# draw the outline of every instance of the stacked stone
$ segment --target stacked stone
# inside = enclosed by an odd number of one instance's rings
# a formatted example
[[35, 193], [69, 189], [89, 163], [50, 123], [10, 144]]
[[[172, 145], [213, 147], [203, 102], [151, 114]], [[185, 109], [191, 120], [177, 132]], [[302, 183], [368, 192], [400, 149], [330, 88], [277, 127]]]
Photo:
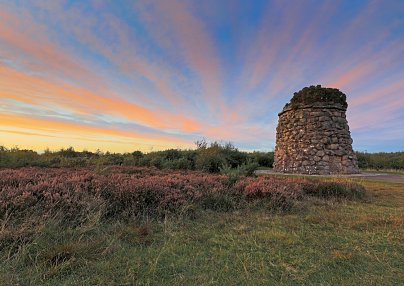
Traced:
[[287, 104], [279, 115], [279, 120], [277, 131], [274, 167], [274, 171], [288, 173], [315, 174], [346, 174], [359, 173], [356, 156], [352, 148], [352, 141], [346, 117], [346, 112], [347, 106], [345, 94], [336, 89], [310, 86], [312, 87], [307, 87], [296, 93], [289, 104]]

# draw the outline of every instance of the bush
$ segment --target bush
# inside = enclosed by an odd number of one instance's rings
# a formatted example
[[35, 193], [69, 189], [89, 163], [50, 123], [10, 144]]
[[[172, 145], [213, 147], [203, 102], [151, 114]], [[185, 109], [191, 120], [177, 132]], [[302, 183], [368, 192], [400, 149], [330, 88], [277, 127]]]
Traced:
[[250, 154], [249, 153], [249, 158], [254, 162], [255, 162], [261, 167], [271, 167], [273, 166], [274, 158], [274, 152], [258, 152], [256, 151]]
[[400, 169], [404, 169], [404, 152], [393, 152], [389, 153], [381, 152], [377, 153], [355, 152], [358, 160], [358, 164], [359, 168], [364, 169], [374, 169], [378, 170], [389, 169], [399, 170]]
[[256, 169], [260, 166], [255, 162], [250, 162], [252, 161], [249, 162], [244, 164], [236, 167], [237, 168], [231, 168], [229, 164], [225, 164], [221, 167], [220, 168], [220, 172], [222, 175], [226, 175], [230, 177], [250, 176], [256, 175], [255, 174]]
[[274, 177], [260, 177], [256, 179], [251, 178], [240, 180], [235, 185], [235, 189], [241, 191], [245, 196], [247, 201], [257, 202], [261, 204], [264, 203], [270, 210], [288, 211], [292, 209], [296, 202], [303, 198], [301, 179], [285, 179]]
[[218, 173], [224, 166], [232, 168], [237, 168], [247, 163], [247, 159], [248, 157], [246, 153], [241, 152], [230, 143], [222, 144], [215, 142], [211, 143], [209, 147], [205, 141], [202, 142], [197, 142], [198, 149], [197, 150], [196, 161], [195, 165], [198, 170], [206, 171], [212, 173]]
[[189, 206], [197, 208], [224, 211], [248, 207], [252, 205], [263, 205], [275, 210], [291, 210], [297, 201], [304, 199], [306, 195], [328, 198], [340, 197], [351, 199], [361, 198], [364, 193], [363, 187], [356, 184], [340, 182], [318, 182], [294, 178], [264, 177], [250, 177], [238, 176], [230, 183], [229, 177], [193, 171], [171, 171], [140, 167], [108, 166], [108, 171], [96, 173], [88, 169], [54, 168], [25, 168], [0, 170], [0, 217], [7, 217], [18, 223], [38, 223], [49, 218], [58, 217], [64, 222], [73, 225], [83, 224], [96, 213], [102, 220], [117, 219], [127, 219], [135, 217], [161, 217], [168, 213], [179, 213]]
[[207, 210], [222, 211], [229, 211], [234, 209], [235, 207], [235, 203], [233, 198], [225, 192], [219, 192], [215, 193], [209, 193], [203, 197], [201, 201], [201, 205], [203, 209]]
[[222, 167], [226, 164], [226, 160], [220, 149], [221, 148], [217, 146], [213, 146], [208, 148], [200, 150], [199, 151], [196, 161], [196, 169], [212, 173], [218, 173]]
[[364, 197], [365, 193], [365, 188], [361, 185], [355, 183], [345, 182], [340, 182], [333, 181], [329, 182], [318, 182], [314, 183], [306, 184], [303, 188], [304, 193], [313, 196], [325, 198], [339, 198], [356, 199], [360, 199]]
[[170, 161], [166, 161], [163, 163], [163, 167], [164, 169], [183, 170], [190, 170], [194, 169], [193, 164], [194, 166], [194, 163], [186, 158], [181, 158], [174, 160]]

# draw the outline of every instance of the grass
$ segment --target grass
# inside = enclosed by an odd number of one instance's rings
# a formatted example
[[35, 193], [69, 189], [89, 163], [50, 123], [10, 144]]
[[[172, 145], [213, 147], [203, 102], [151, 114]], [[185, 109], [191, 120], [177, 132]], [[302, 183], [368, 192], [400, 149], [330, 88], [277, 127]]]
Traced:
[[257, 167], [257, 170], [271, 170], [274, 168], [270, 167], [261, 166]]
[[403, 175], [404, 174], [404, 170], [402, 169], [375, 169], [368, 168], [360, 170], [365, 173], [369, 172], [370, 173], [384, 173], [395, 174], [399, 174]]
[[209, 210], [197, 212], [193, 218], [168, 217], [160, 221], [145, 218], [141, 221], [124, 223], [115, 221], [101, 223], [96, 216], [85, 225], [74, 228], [63, 228], [56, 222], [48, 221], [33, 232], [28, 228], [20, 227], [16, 229], [0, 228], [2, 241], [9, 237], [19, 240], [0, 250], [0, 285], [303, 285], [403, 285], [404, 278], [404, 184], [399, 184], [365, 181], [359, 180], [369, 190], [366, 199], [350, 201], [313, 199], [301, 203], [297, 210], [285, 214], [275, 213], [264, 208], [224, 212]]

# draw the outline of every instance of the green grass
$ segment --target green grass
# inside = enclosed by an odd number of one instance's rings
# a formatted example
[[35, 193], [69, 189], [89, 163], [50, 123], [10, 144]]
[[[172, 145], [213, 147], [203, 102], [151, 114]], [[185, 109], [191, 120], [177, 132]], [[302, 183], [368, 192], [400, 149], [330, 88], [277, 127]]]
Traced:
[[386, 173], [395, 174], [399, 174], [403, 175], [404, 174], [404, 170], [402, 169], [375, 169], [365, 168], [367, 169], [362, 169], [361, 172], [365, 173], [369, 172], [370, 173]]
[[192, 218], [169, 217], [159, 222], [145, 219], [141, 222], [120, 222], [100, 223], [96, 216], [86, 225], [76, 228], [63, 228], [56, 222], [50, 221], [33, 231], [28, 227], [15, 229], [0, 226], [1, 241], [7, 246], [0, 250], [0, 285], [303, 285], [403, 285], [404, 278], [404, 185], [360, 180], [368, 190], [368, 195], [364, 201], [342, 201], [313, 199], [303, 202], [297, 210], [286, 214], [277, 214], [262, 208], [232, 212], [200, 211]]

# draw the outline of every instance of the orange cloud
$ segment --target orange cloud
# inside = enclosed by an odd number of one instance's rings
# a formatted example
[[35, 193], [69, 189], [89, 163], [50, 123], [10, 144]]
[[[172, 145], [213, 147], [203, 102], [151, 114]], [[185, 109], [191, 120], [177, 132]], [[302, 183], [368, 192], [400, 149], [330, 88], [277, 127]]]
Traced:
[[0, 114], [0, 126], [11, 128], [20, 128], [26, 130], [31, 130], [28, 132], [32, 133], [36, 130], [42, 132], [43, 135], [48, 133], [56, 137], [67, 137], [66, 144], [69, 142], [68, 138], [74, 138], [78, 135], [89, 137], [96, 136], [96, 138], [111, 137], [121, 137], [133, 140], [133, 144], [148, 142], [155, 143], [161, 145], [177, 144], [181, 146], [188, 146], [190, 145], [189, 141], [177, 138], [173, 136], [169, 136], [153, 134], [145, 134], [132, 131], [127, 131], [83, 124], [71, 122], [59, 121], [52, 119], [47, 119], [20, 115]]
[[0, 92], [3, 98], [11, 94], [11, 98], [17, 100], [22, 100], [25, 102], [31, 102], [35, 101], [39, 104], [50, 103], [56, 103], [63, 107], [73, 107], [73, 110], [78, 110], [81, 112], [88, 113], [94, 111], [124, 116], [124, 117], [152, 127], [165, 128], [166, 124], [156, 117], [153, 112], [132, 103], [122, 101], [118, 99], [112, 99], [103, 97], [86, 90], [65, 84], [57, 84], [35, 76], [31, 76], [15, 70], [0, 64]]
[[125, 118], [141, 124], [155, 128], [167, 129], [177, 129], [188, 132], [191, 131], [196, 131], [200, 128], [201, 124], [192, 119], [180, 114], [172, 114], [164, 110], [150, 110], [136, 104], [116, 98], [105, 97], [84, 89], [65, 84], [52, 82], [44, 79], [38, 76], [29, 75], [11, 68], [5, 65], [0, 64], [0, 93], [3, 98], [7, 98], [26, 103], [40, 106], [52, 104], [56, 104], [61, 107], [69, 109], [75, 112], [86, 114], [92, 114], [96, 113], [103, 114], [107, 114]]
[[[38, 62], [48, 75], [55, 71], [61, 72], [69, 79], [85, 80], [84, 84], [91, 81], [92, 91], [39, 76], [21, 72], [4, 65], [0, 66], [1, 84], [0, 90], [2, 97], [40, 106], [45, 104], [54, 104], [77, 113], [86, 114], [100, 113], [123, 117], [141, 124], [155, 128], [168, 129], [175, 129], [186, 132], [197, 132], [201, 129], [202, 124], [196, 120], [182, 114], [177, 114], [156, 108], [148, 109], [120, 98], [111, 92], [102, 79], [94, 74], [64, 50], [49, 41], [47, 28], [37, 23], [27, 11], [22, 8], [20, 12], [26, 16], [23, 20], [10, 8], [1, 12], [2, 20], [0, 39], [13, 48], [24, 52], [26, 60], [23, 65], [31, 71]], [[61, 4], [47, 1], [34, 3], [52, 17], [57, 17], [58, 23], [85, 45], [105, 57], [127, 75], [137, 72], [151, 81], [160, 93], [176, 108], [181, 109], [184, 103], [181, 97], [173, 92], [167, 80], [177, 73], [159, 61], [151, 62], [138, 56], [138, 43], [130, 36], [134, 33], [128, 25], [112, 14], [104, 12], [97, 18], [84, 16], [79, 3], [66, 11]], [[228, 108], [221, 99], [220, 86], [219, 65], [212, 41], [203, 24], [189, 12], [189, 7], [179, 2], [172, 3], [179, 11], [162, 3], [155, 3], [162, 11], [169, 16], [174, 34], [179, 37], [182, 49], [189, 65], [200, 77], [208, 105], [222, 111], [210, 110], [215, 114], [223, 115], [225, 121], [234, 120], [238, 116]], [[114, 37], [116, 44], [114, 48], [93, 32], [100, 25], [108, 36]], [[136, 99], [154, 105], [150, 98], [141, 94], [136, 94]], [[13, 54], [9, 54], [10, 59], [15, 58]], [[119, 47], [119, 53], [113, 50]]]
[[56, 137], [56, 136], [45, 134], [38, 133], [28, 132], [13, 130], [1, 130], [0, 128], [0, 132], [7, 133], [17, 134], [22, 135], [35, 136], [52, 137]]

